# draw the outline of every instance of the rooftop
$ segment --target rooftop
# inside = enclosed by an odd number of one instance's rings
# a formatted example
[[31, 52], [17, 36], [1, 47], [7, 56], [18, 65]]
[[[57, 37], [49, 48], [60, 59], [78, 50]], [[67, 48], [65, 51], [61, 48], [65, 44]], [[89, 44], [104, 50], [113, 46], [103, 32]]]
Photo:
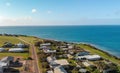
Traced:
[[54, 69], [54, 73], [67, 73], [65, 69], [61, 66], [56, 67]]
[[55, 60], [54, 62], [58, 63], [56, 64], [65, 65], [69, 65], [68, 61], [65, 59], [61, 59], [59, 60]]

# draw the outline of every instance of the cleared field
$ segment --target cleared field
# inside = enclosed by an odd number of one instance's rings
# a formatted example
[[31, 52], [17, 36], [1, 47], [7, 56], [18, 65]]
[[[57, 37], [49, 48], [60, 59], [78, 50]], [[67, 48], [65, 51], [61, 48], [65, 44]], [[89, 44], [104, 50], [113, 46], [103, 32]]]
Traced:
[[120, 60], [116, 59], [113, 57], [109, 56], [105, 53], [101, 51], [95, 49], [88, 46], [86, 46], [82, 44], [78, 45], [82, 48], [83, 48], [93, 54], [97, 54], [101, 56], [106, 59], [110, 60], [110, 61], [119, 65], [120, 67]]
[[34, 42], [43, 40], [41, 39], [29, 36], [27, 37], [21, 37], [21, 36], [17, 38], [22, 39], [32, 44], [34, 44]]

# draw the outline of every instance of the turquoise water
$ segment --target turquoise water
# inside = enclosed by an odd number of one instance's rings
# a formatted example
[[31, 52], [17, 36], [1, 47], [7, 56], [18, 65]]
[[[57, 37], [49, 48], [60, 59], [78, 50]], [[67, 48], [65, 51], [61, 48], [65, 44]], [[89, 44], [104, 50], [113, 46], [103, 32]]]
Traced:
[[0, 33], [4, 33], [17, 34], [21, 34], [30, 35], [37, 36], [42, 38], [46, 38], [58, 40], [64, 41], [75, 42], [83, 42], [90, 43], [95, 45], [101, 49], [107, 51], [116, 56], [120, 57], [120, 26], [116, 26], [118, 25], [114, 26], [31, 26], [15, 27], [0, 27]]

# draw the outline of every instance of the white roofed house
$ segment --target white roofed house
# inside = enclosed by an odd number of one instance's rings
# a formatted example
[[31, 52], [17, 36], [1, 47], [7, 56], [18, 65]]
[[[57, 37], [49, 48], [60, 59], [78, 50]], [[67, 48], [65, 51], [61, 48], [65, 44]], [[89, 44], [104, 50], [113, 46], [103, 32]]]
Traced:
[[4, 73], [4, 69], [8, 68], [8, 63], [5, 63], [0, 61], [0, 73]]
[[53, 62], [57, 62], [55, 63], [62, 65], [60, 66], [65, 66], [69, 65], [68, 61], [65, 59], [59, 59], [61, 60], [56, 60]]
[[10, 64], [10, 63], [14, 61], [14, 57], [10, 56], [8, 56], [3, 58], [2, 57], [1, 62], [8, 63], [9, 66]]
[[4, 48], [0, 48], [0, 52], [4, 52], [6, 50]]
[[74, 47], [74, 45], [68, 44], [67, 43], [67, 47], [70, 49], [73, 49]]
[[40, 46], [51, 46], [51, 43], [43, 43], [45, 44], [40, 44]]
[[22, 43], [18, 43], [16, 46], [19, 48], [24, 48], [26, 45]]
[[26, 51], [22, 48], [13, 48], [9, 49], [9, 52], [24, 52]]
[[101, 56], [97, 55], [87, 55], [83, 56], [79, 56], [75, 58], [78, 60], [88, 60], [93, 61], [102, 59], [101, 58]]
[[9, 68], [10, 64], [10, 62], [14, 60], [14, 57], [8, 56], [9, 57], [5, 57], [0, 60], [0, 73], [4, 73], [4, 69], [5, 69]]
[[56, 50], [46, 49], [42, 50], [45, 52], [43, 53], [49, 53], [47, 54], [52, 53], [56, 53]]
[[54, 61], [55, 60], [57, 59], [54, 57], [49, 56], [48, 58], [47, 56], [47, 62], [49, 63]]

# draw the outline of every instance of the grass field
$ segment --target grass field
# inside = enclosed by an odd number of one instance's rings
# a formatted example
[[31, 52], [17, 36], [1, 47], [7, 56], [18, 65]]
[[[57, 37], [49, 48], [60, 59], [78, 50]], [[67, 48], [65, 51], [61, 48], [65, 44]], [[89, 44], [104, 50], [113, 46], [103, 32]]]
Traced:
[[37, 41], [41, 41], [42, 39], [37, 38], [30, 36], [26, 37], [17, 37], [24, 40], [32, 44], [33, 44]]
[[[0, 36], [0, 47], [6, 42], [11, 42], [9, 43], [17, 44], [21, 42], [24, 43], [24, 42], [20, 40], [16, 37], [10, 36]], [[0, 58], [7, 56], [21, 57], [22, 58], [26, 59], [29, 55], [29, 53], [0, 53]]]
[[111, 62], [115, 63], [120, 66], [120, 60], [116, 59], [113, 57], [108, 56], [107, 54], [103, 52], [92, 48], [88, 46], [86, 46], [82, 44], [78, 45], [82, 48], [83, 48], [87, 51], [88, 51], [93, 54], [97, 54], [101, 56], [106, 59], [110, 60]]
[[27, 53], [0, 53], [0, 58], [2, 58], [8, 56], [19, 57], [25, 59], [30, 55]]
[[23, 41], [21, 41], [15, 37], [7, 36], [0, 36], [0, 46], [1, 46], [6, 42], [10, 42], [14, 44], [16, 44], [21, 42]]

